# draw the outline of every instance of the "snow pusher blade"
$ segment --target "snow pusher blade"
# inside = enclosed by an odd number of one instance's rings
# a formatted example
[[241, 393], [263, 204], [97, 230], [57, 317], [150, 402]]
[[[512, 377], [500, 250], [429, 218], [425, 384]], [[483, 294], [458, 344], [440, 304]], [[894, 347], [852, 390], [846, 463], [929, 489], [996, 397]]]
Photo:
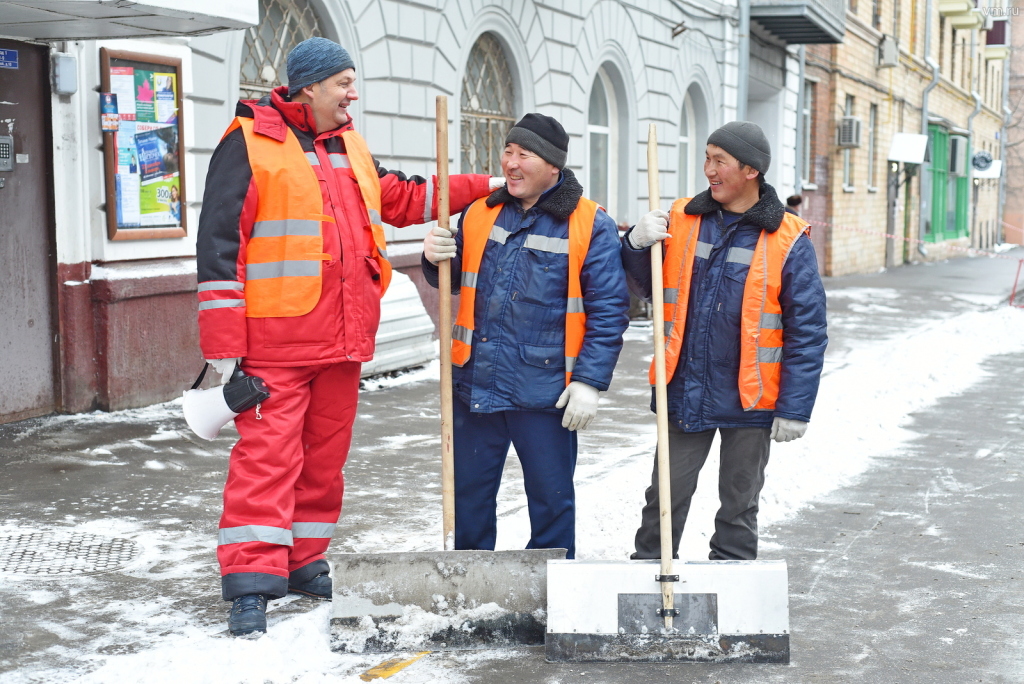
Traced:
[[574, 662], [643, 662], [700, 661], [789, 663], [788, 574], [786, 561], [711, 561], [676, 563], [674, 569], [679, 575], [675, 584], [673, 629], [664, 628], [658, 560], [612, 561], [555, 561], [548, 563], [548, 616], [545, 646], [547, 660]]
[[340, 652], [375, 652], [521, 646], [544, 643], [547, 605], [547, 561], [565, 558], [566, 549], [545, 549], [541, 550], [412, 552], [333, 555], [334, 588], [331, 648]]

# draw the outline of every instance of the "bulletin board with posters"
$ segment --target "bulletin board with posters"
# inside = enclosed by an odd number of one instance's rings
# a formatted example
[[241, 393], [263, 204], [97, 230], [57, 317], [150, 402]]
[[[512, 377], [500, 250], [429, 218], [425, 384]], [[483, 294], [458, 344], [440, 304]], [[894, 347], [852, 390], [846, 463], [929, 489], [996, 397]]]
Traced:
[[103, 48], [100, 52], [101, 70], [101, 92], [115, 94], [118, 123], [117, 132], [103, 132], [106, 185], [106, 206], [108, 238], [112, 240], [148, 239], [184, 237], [186, 233], [183, 124], [181, 87], [182, 63], [180, 59]]

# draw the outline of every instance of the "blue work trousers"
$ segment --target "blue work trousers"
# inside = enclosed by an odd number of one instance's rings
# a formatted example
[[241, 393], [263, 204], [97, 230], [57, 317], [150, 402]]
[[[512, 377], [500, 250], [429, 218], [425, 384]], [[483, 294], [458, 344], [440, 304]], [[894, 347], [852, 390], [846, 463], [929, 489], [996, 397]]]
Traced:
[[575, 499], [573, 478], [577, 455], [577, 434], [561, 426], [562, 414], [533, 411], [506, 411], [490, 413], [473, 413], [462, 399], [454, 398], [455, 521], [455, 548], [494, 550], [496, 537], [496, 501], [509, 445], [514, 443], [522, 468], [531, 524], [531, 538], [526, 549], [566, 548], [569, 560], [575, 557]]

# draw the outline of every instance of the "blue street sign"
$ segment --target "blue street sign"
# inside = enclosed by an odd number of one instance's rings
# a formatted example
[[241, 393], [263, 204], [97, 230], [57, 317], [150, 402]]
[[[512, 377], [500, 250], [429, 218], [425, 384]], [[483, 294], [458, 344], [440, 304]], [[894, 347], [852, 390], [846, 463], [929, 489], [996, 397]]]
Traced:
[[0, 49], [0, 68], [15, 69], [19, 69], [18, 56], [18, 50]]

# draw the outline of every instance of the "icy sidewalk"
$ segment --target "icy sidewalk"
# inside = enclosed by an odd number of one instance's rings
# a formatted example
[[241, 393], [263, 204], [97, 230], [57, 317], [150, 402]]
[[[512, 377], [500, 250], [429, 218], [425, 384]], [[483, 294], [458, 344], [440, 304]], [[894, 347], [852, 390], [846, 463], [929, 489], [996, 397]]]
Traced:
[[[54, 575], [4, 574], [0, 589], [0, 679], [4, 682], [122, 682], [361, 681], [358, 676], [383, 658], [333, 654], [325, 647], [326, 611], [316, 604], [275, 602], [270, 634], [256, 642], [223, 638], [226, 604], [221, 602], [214, 553], [219, 504], [232, 432], [211, 445], [190, 437], [175, 403], [127, 412], [54, 417], [0, 427], [0, 459], [4, 474], [0, 536], [65, 533], [128, 540], [136, 546], [136, 556], [119, 571]], [[773, 448], [761, 518], [767, 536], [810, 504], [862, 477], [872, 462], [907, 445], [909, 416], [986, 378], [985, 358], [1024, 350], [1024, 312], [997, 307], [1012, 282], [992, 260], [966, 260], [828, 282], [831, 344], [819, 402], [806, 439]], [[346, 504], [333, 549], [359, 552], [440, 548], [436, 384], [419, 372], [364, 393], [346, 477]], [[630, 330], [613, 386], [592, 429], [582, 435], [577, 480], [580, 557], [622, 558], [629, 553], [651, 467], [654, 431], [645, 371], [651, 357], [649, 328], [639, 324]], [[513, 681], [517, 662], [537, 655], [482, 653], [428, 657], [392, 677], [393, 682], [478, 680]], [[509, 459], [501, 496], [499, 547], [521, 549], [528, 537], [522, 483], [514, 457]], [[716, 459], [709, 457], [684, 539], [684, 556], [705, 558], [714, 510]], [[790, 557], [785, 540], [768, 541], [764, 557]], [[608, 671], [596, 682], [633, 680], [629, 668]], [[570, 674], [551, 665], [541, 681]]]

